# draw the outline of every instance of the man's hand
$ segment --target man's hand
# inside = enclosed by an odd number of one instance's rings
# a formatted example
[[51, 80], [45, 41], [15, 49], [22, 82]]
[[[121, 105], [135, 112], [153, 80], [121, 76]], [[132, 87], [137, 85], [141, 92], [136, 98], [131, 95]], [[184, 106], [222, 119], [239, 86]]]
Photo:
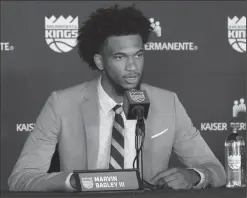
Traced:
[[189, 189], [191, 188], [198, 183], [199, 183], [200, 179], [200, 175], [195, 171], [191, 169], [177, 168], [171, 168], [157, 174], [151, 181], [152, 183], [156, 185], [161, 186], [165, 185], [173, 189]]
[[76, 188], [76, 184], [75, 175], [73, 173], [70, 179], [70, 184], [75, 190]]

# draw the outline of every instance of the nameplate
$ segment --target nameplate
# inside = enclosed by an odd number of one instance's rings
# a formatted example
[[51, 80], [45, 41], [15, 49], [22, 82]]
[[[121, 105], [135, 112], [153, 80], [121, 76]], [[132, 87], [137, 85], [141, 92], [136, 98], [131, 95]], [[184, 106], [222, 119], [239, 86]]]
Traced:
[[120, 170], [81, 170], [83, 171], [77, 170], [73, 171], [75, 175], [76, 183], [76, 190], [80, 192], [99, 191], [117, 191], [136, 190], [143, 189], [139, 171], [138, 169], [122, 169]]

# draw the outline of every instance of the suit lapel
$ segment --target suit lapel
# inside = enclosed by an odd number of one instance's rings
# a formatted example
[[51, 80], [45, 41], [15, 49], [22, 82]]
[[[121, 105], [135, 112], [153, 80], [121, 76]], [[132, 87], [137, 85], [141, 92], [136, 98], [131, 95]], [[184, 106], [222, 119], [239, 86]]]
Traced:
[[[143, 153], [143, 160], [144, 162], [143, 166], [144, 172], [144, 177], [148, 182], [152, 174], [152, 169], [153, 163], [152, 165], [153, 159], [153, 155], [152, 150], [151, 139], [150, 137], [153, 130], [154, 124], [153, 120], [155, 117], [151, 103], [151, 100], [150, 102], [150, 106], [147, 119], [145, 121], [145, 137]], [[146, 91], [148, 95], [148, 90], [145, 84], [141, 84], [141, 90], [146, 90]], [[149, 100], [151, 99], [149, 96]]]
[[[163, 123], [162, 120], [162, 116], [164, 116], [164, 114], [162, 114], [161, 109], [154, 103], [157, 103], [157, 97], [152, 94], [151, 94], [149, 86], [147, 86], [144, 83], [141, 87], [142, 90], [146, 90], [149, 97], [150, 102], [150, 106], [147, 120], [145, 120], [146, 130], [146, 135], [144, 145], [144, 153], [143, 151], [144, 158], [144, 176], [148, 178], [145, 179], [148, 181], [155, 175], [163, 169], [166, 167], [164, 166], [163, 165], [163, 158], [164, 160], [166, 156], [160, 157], [160, 152], [164, 152], [165, 156], [165, 152], [169, 152], [167, 151], [160, 151], [159, 149], [157, 153], [157, 144], [153, 143], [156, 142], [150, 137], [155, 134], [162, 131], [167, 126], [166, 124], [165, 117]], [[165, 142], [162, 143], [165, 144]]]
[[82, 110], [83, 120], [85, 128], [87, 147], [87, 151], [88, 169], [96, 169], [97, 167], [97, 160], [99, 145], [99, 104], [98, 93], [97, 88], [98, 78], [94, 80], [89, 82], [88, 81], [88, 86], [87, 86], [85, 91], [84, 98], [85, 99], [81, 106]]

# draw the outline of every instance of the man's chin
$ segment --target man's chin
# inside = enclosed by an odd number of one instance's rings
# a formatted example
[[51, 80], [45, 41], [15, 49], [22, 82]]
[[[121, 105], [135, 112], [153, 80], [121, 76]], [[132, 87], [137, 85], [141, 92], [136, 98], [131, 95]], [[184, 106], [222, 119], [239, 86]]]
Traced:
[[129, 90], [136, 89], [138, 90], [140, 86], [138, 85], [140, 84], [128, 84], [123, 87], [125, 90]]

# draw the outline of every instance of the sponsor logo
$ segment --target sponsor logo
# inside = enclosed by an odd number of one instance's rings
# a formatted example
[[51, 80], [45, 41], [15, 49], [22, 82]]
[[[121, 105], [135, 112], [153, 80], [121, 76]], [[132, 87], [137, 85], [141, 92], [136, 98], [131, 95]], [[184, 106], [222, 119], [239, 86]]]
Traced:
[[[201, 123], [201, 131], [226, 131], [231, 130], [231, 126], [233, 126], [233, 124], [238, 126], [238, 130], [241, 131], [246, 131], [246, 122], [209, 122], [203, 122], [205, 123]], [[233, 102], [232, 113], [233, 118], [235, 118], [239, 117], [239, 113], [243, 112], [246, 113], [246, 106], [245, 102], [243, 98], [242, 97], [239, 101], [237, 100], [236, 100]]]
[[198, 47], [192, 42], [160, 42], [150, 42], [145, 44], [145, 50], [149, 50], [162, 51], [164, 50], [169, 51], [191, 51], [198, 50]]
[[[150, 50], [155, 51], [164, 51], [162, 50], [169, 51], [194, 51], [198, 50], [198, 46], [192, 42], [181, 42], [175, 41], [177, 42], [147, 42], [144, 47], [145, 47], [145, 50], [150, 51]], [[151, 31], [156, 34], [156, 35], [159, 39], [162, 35], [162, 29], [160, 21], [155, 21], [155, 19], [153, 18], [149, 18]]]
[[246, 51], [246, 18], [244, 15], [243, 17], [239, 19], [239, 18], [235, 16], [231, 19], [232, 18], [228, 17], [228, 38], [229, 42], [233, 49], [241, 53], [247, 52]]
[[68, 52], [70, 51], [76, 46], [77, 42], [76, 40], [78, 35], [78, 26], [79, 28], [78, 21], [78, 17], [73, 18], [72, 16], [67, 16], [69, 17], [65, 18], [61, 15], [57, 20], [55, 16], [51, 16], [50, 18], [45, 17], [45, 36], [46, 42], [50, 48], [54, 51], [59, 53]]
[[234, 102], [233, 109], [232, 113], [233, 111], [233, 117], [237, 117], [240, 112], [246, 112], [246, 105], [244, 99], [242, 99], [244, 98], [240, 99], [239, 103], [238, 100], [235, 100]]
[[35, 123], [18, 123], [20, 124], [16, 124], [16, 131], [19, 132], [30, 132], [34, 129]]
[[228, 156], [228, 164], [231, 169], [235, 170], [240, 168], [241, 164], [241, 155], [232, 155]]
[[82, 177], [81, 180], [81, 182], [84, 188], [89, 189], [93, 188], [93, 178], [91, 177]]
[[150, 27], [151, 25], [152, 30], [156, 35], [157, 37], [161, 37], [161, 29], [160, 22], [159, 21], [155, 21], [154, 18], [150, 18], [149, 20], [151, 24]]
[[145, 99], [144, 93], [142, 92], [129, 92], [129, 94], [132, 100], [136, 102], [143, 102]]
[[1, 51], [13, 51], [15, 47], [8, 42], [0, 42]]

